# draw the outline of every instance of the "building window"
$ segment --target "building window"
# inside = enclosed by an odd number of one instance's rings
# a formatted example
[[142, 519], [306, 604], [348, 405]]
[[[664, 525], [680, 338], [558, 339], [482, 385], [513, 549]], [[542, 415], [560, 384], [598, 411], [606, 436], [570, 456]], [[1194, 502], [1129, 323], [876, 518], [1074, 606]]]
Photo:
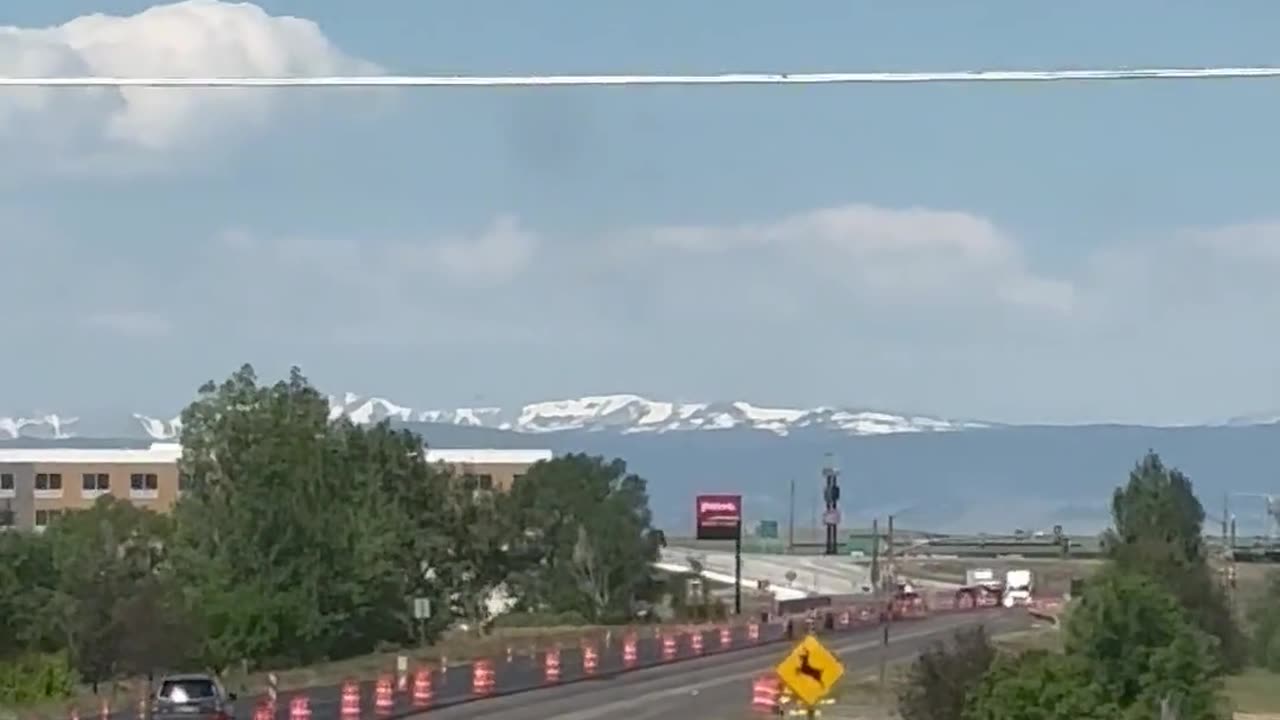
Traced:
[[39, 473], [35, 474], [34, 487], [36, 497], [43, 498], [56, 498], [62, 496], [62, 475], [59, 473]]
[[35, 527], [42, 530], [63, 514], [63, 510], [57, 509], [52, 509], [48, 510], [36, 510], [35, 515]]
[[513, 481], [512, 479], [513, 485], [519, 482], [526, 476], [523, 473], [513, 474]]
[[158, 496], [158, 478], [156, 474], [152, 473], [136, 473], [131, 475], [130, 482], [130, 497], [152, 499]]
[[0, 497], [14, 497], [16, 490], [15, 476], [11, 473], [0, 473]]
[[481, 490], [492, 490], [494, 485], [493, 482], [493, 476], [490, 474], [480, 474], [476, 476], [477, 488]]
[[110, 479], [109, 474], [103, 473], [84, 473], [82, 476], [82, 495], [89, 498], [98, 497], [109, 492], [110, 488]]

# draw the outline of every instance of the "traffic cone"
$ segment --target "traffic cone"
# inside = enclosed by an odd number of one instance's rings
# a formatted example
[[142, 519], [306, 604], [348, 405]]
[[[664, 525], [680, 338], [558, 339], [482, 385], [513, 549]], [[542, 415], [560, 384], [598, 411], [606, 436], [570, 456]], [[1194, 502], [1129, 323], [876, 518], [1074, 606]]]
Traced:
[[429, 668], [419, 668], [414, 675], [412, 689], [412, 702], [414, 707], [420, 708], [428, 706], [433, 702], [433, 690], [431, 672]]
[[472, 694], [479, 696], [489, 695], [494, 691], [495, 683], [494, 671], [491, 662], [487, 660], [477, 660], [473, 662], [472, 675]]
[[624, 667], [629, 668], [633, 667], [637, 664], [638, 658], [637, 638], [633, 635], [627, 637], [624, 641], [622, 654]]
[[394, 710], [394, 701], [393, 680], [391, 676], [384, 674], [378, 678], [375, 688], [375, 711], [378, 716], [383, 717], [391, 715]]
[[311, 720], [311, 711], [308, 697], [304, 695], [300, 695], [292, 698], [290, 702], [289, 713], [289, 720]]
[[361, 713], [361, 701], [359, 685], [354, 681], [347, 680], [342, 686], [340, 706], [340, 715], [343, 720], [359, 720]]
[[778, 714], [780, 707], [779, 698], [781, 691], [781, 684], [776, 675], [763, 675], [756, 678], [752, 684], [752, 696], [751, 709], [756, 712], [774, 715]]
[[560, 679], [560, 658], [559, 649], [555, 648], [547, 651], [544, 657], [544, 678], [547, 683], [557, 683]]

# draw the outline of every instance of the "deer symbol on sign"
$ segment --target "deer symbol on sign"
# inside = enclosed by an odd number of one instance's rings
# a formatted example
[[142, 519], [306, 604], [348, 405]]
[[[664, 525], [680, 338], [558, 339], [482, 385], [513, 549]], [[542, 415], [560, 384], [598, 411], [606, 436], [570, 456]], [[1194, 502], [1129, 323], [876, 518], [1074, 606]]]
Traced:
[[810, 654], [807, 649], [802, 651], [799, 657], [800, 663], [798, 669], [798, 674], [810, 677], [820, 685], [823, 685], [823, 672], [819, 669], [812, 666], [810, 662]]

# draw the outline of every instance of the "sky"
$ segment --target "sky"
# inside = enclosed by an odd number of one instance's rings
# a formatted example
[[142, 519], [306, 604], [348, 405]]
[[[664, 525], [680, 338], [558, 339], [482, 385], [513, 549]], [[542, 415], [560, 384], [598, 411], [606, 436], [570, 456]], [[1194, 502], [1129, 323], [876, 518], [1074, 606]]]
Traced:
[[[376, 90], [0, 90], [0, 413], [114, 409], [155, 414], [180, 410], [201, 383], [249, 362], [270, 378], [297, 364], [324, 391], [379, 395], [416, 408], [501, 405], [624, 391], [667, 400], [743, 400], [781, 406], [833, 405], [1013, 422], [1191, 422], [1280, 411], [1280, 142], [1280, 80], [1095, 84]], [[14, 0], [0, 12], [0, 75], [230, 75], [788, 72], [1280, 64], [1273, 36], [1280, 10], [1274, 1], [986, 2], [599, 2], [595, 0], [294, 0], [253, 4]]]

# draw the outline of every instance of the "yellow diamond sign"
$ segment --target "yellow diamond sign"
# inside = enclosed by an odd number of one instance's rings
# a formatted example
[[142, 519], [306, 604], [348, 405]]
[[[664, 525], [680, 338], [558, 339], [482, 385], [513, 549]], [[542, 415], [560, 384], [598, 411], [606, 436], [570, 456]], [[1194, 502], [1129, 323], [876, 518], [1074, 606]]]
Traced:
[[807, 635], [777, 667], [776, 671], [783, 682], [805, 705], [812, 706], [829, 694], [844, 673], [844, 668], [838, 659], [813, 635]]

